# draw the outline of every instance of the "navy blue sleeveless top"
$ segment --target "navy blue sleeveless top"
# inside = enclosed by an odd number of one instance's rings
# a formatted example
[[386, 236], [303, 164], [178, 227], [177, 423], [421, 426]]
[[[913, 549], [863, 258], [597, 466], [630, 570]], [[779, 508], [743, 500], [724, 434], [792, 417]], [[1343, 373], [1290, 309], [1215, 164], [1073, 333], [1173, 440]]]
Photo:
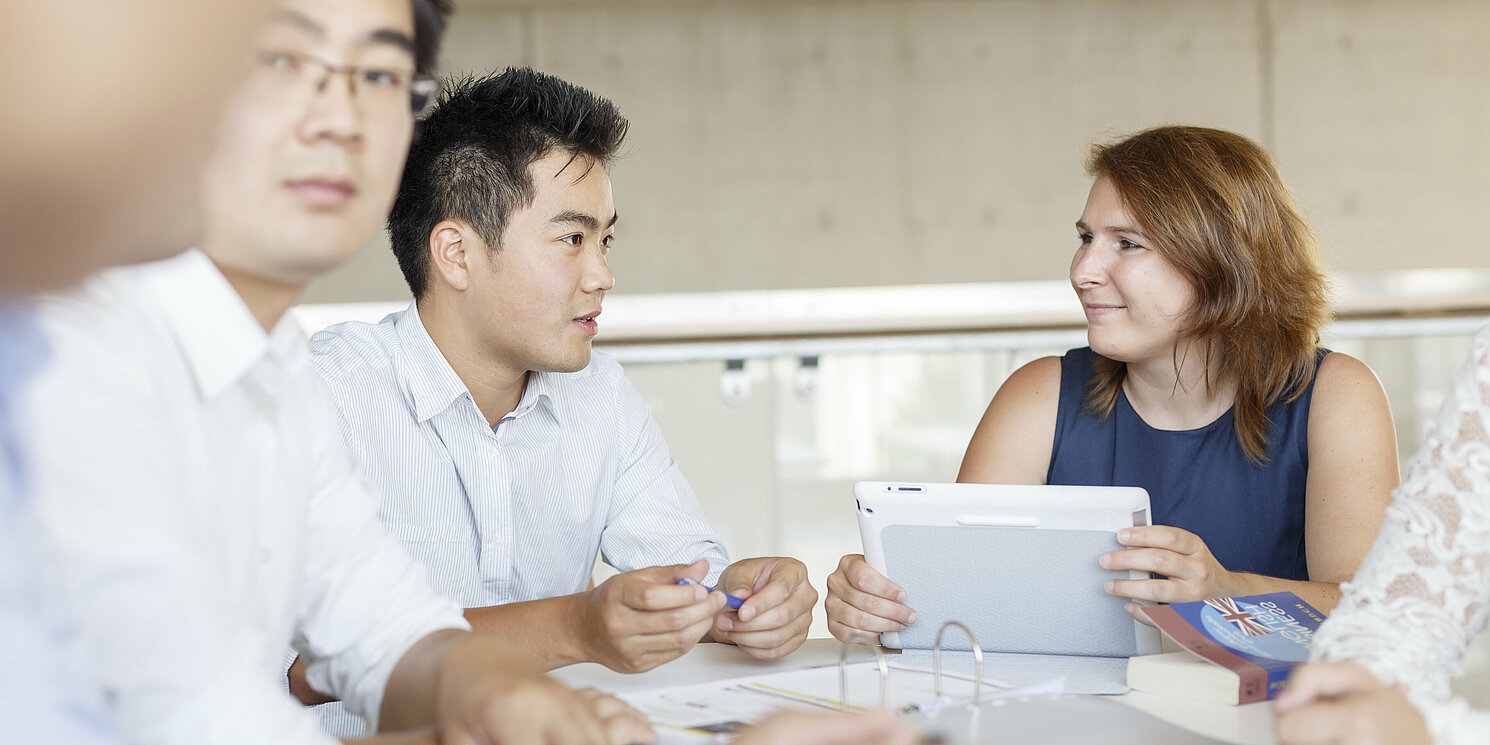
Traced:
[[[1120, 391], [1114, 410], [1104, 421], [1082, 406], [1097, 356], [1089, 347], [1071, 350], [1063, 356], [1055, 438], [1046, 483], [1060, 485], [1136, 486], [1148, 490], [1154, 524], [1178, 527], [1199, 535], [1225, 569], [1293, 580], [1308, 580], [1304, 533], [1307, 456], [1307, 427], [1313, 384], [1293, 403], [1277, 403], [1268, 409], [1268, 462], [1260, 467], [1247, 458], [1236, 435], [1231, 409], [1210, 424], [1195, 430], [1165, 431], [1148, 426]], [[1315, 366], [1329, 351], [1320, 348]]]

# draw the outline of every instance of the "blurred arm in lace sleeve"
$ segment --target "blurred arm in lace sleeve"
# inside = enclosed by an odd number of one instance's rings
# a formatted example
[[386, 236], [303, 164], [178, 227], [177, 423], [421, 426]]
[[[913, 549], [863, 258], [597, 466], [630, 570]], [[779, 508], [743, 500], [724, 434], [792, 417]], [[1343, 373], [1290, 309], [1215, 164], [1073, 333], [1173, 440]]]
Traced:
[[1459, 376], [1394, 497], [1377, 539], [1351, 582], [1345, 585], [1341, 602], [1315, 638], [1314, 660], [1357, 662], [1385, 683], [1397, 685], [1423, 714], [1437, 743], [1490, 741], [1490, 712], [1472, 710], [1463, 702], [1449, 699], [1449, 680], [1459, 672], [1466, 646], [1486, 624], [1490, 602], [1490, 331], [1478, 335], [1471, 358]]

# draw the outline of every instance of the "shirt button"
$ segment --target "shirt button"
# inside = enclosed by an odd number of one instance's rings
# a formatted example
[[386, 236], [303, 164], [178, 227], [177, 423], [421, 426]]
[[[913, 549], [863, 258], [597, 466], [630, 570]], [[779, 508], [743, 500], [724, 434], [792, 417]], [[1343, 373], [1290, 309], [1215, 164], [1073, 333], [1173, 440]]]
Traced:
[[272, 558], [272, 550], [266, 547], [267, 548], [261, 548], [260, 555], [261, 559], [261, 563], [268, 564]]

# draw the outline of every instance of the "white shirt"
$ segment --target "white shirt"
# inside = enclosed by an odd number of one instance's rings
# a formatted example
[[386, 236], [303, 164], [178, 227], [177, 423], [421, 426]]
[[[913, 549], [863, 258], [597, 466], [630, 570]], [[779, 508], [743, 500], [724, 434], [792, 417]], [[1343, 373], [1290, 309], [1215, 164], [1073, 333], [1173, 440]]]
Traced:
[[[312, 364], [325, 380], [339, 409], [344, 436], [383, 495], [381, 519], [429, 569], [433, 583], [466, 607], [480, 607], [566, 595], [586, 590], [598, 550], [606, 562], [622, 571], [709, 559], [711, 585], [727, 565], [727, 555], [673, 458], [648, 407], [615, 360], [597, 351], [586, 368], [576, 373], [531, 373], [517, 407], [491, 428], [466, 387], [429, 336], [413, 304], [375, 324], [348, 322], [323, 330], [310, 340]], [[321, 708], [329, 731], [348, 736], [360, 733], [331, 705]]]
[[116, 742], [100, 717], [98, 691], [81, 684], [87, 677], [86, 661], [77, 658], [71, 639], [72, 618], [59, 602], [37, 530], [27, 467], [27, 432], [17, 431], [14, 410], [23, 389], [47, 355], [27, 306], [0, 296], [0, 661], [0, 728], [5, 741], [33, 745], [99, 745]]
[[40, 512], [47, 537], [54, 545], [72, 605], [80, 610], [82, 644], [99, 673], [115, 724], [130, 743], [332, 743], [314, 716], [295, 702], [281, 684], [283, 650], [291, 642], [306, 655], [310, 683], [347, 701], [351, 709], [375, 719], [391, 669], [414, 642], [439, 629], [467, 628], [458, 606], [430, 587], [423, 569], [376, 520], [377, 497], [343, 443], [322, 383], [308, 368], [301, 333], [288, 317], [267, 336], [213, 263], [195, 251], [156, 264], [111, 271], [89, 285], [80, 299], [55, 303], [42, 316], [57, 362], [44, 373], [32, 405]]

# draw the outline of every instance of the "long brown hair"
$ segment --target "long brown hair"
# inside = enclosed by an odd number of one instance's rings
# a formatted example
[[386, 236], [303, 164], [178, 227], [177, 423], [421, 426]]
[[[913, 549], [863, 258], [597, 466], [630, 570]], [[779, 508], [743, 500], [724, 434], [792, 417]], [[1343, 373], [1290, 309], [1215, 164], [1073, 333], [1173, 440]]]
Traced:
[[[1326, 283], [1315, 237], [1296, 206], [1268, 153], [1249, 139], [1231, 132], [1190, 126], [1164, 126], [1143, 131], [1117, 142], [1093, 147], [1085, 166], [1090, 176], [1108, 178], [1151, 243], [1192, 285], [1196, 298], [1183, 324], [1188, 337], [1207, 341], [1206, 389], [1212, 387], [1211, 370], [1223, 370], [1238, 386], [1233, 407], [1236, 435], [1247, 457], [1259, 466], [1268, 460], [1267, 409], [1276, 402], [1298, 400], [1314, 379], [1319, 331], [1328, 319]], [[1104, 419], [1113, 410], [1127, 370], [1124, 363], [1098, 356], [1085, 400], [1087, 409]], [[1212, 352], [1220, 358], [1210, 365]]]

